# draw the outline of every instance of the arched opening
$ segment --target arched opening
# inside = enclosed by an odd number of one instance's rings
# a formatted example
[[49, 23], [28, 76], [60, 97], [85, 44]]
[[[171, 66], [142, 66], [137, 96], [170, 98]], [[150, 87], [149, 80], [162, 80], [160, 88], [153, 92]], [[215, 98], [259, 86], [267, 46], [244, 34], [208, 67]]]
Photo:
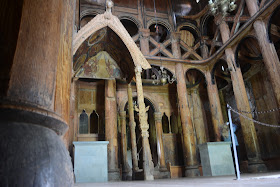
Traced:
[[134, 40], [135, 44], [140, 48], [140, 44], [139, 35], [137, 35], [139, 32], [139, 27], [136, 23], [129, 19], [133, 19], [131, 18], [123, 18], [120, 20], [123, 25], [129, 34]]
[[170, 121], [171, 133], [178, 134], [179, 133], [178, 122], [177, 115], [176, 117], [175, 113], [172, 112], [172, 114], [170, 118]]
[[[149, 106], [149, 110], [147, 112], [148, 116], [149, 130], [149, 140], [152, 158], [153, 164], [154, 162], [154, 167], [156, 167], [159, 161], [158, 158], [157, 147], [157, 143], [156, 128], [155, 123], [154, 114], [156, 111], [154, 106], [150, 100], [146, 98], [144, 98], [144, 102], [146, 107], [147, 107]], [[138, 112], [134, 111], [134, 116], [136, 124], [136, 130], [135, 128], [136, 134], [137, 156], [138, 160], [138, 165], [140, 169], [143, 169], [143, 153], [142, 140], [140, 124]], [[128, 153], [132, 154], [131, 153], [131, 140], [130, 136], [127, 136]], [[127, 122], [127, 134], [130, 134], [130, 129], [128, 125], [129, 123], [129, 119], [128, 116], [126, 120]], [[133, 100], [134, 106], [137, 106], [137, 97], [133, 97]], [[125, 108], [128, 114], [128, 103], [126, 103]], [[129, 160], [129, 163], [133, 161]], [[132, 157], [128, 158], [128, 159], [132, 159], [130, 158]]]
[[[197, 60], [198, 59], [198, 55], [201, 56], [201, 54], [200, 47], [196, 47], [200, 45], [200, 34], [198, 28], [194, 25], [190, 23], [186, 23], [184, 24], [178, 28], [178, 29], [181, 34], [181, 42], [185, 43], [183, 44], [185, 45], [181, 45], [181, 50], [182, 58], [185, 59], [185, 58]], [[186, 54], [190, 49], [188, 48], [192, 48], [193, 52], [194, 50], [196, 54], [191, 54], [186, 57], [184, 54]]]
[[138, 30], [138, 26], [132, 21], [127, 19], [122, 19], [120, 20], [123, 25], [126, 29], [130, 35], [132, 37], [137, 34], [138, 34], [139, 28]]
[[83, 17], [82, 16], [80, 23], [80, 28], [84, 27], [87, 23], [91, 21], [96, 15], [87, 15]]
[[169, 39], [170, 35], [170, 34], [167, 28], [163, 25], [158, 23], [155, 23], [149, 26], [150, 32], [150, 34], [156, 42], [161, 43], [162, 43], [166, 40]]
[[163, 133], [170, 133], [171, 131], [170, 130], [170, 126], [169, 119], [165, 113], [164, 113], [162, 117], [162, 125]]
[[[268, 111], [272, 109], [278, 108], [277, 102], [274, 93], [271, 82], [269, 78], [268, 73], [265, 67], [260, 47], [256, 38], [251, 36], [245, 38], [239, 43], [235, 53], [237, 61], [237, 66], [240, 66], [242, 72], [246, 90], [250, 105], [251, 111]], [[273, 128], [269, 128], [265, 126], [259, 125], [255, 125], [261, 153], [263, 159], [274, 159], [274, 155], [279, 155], [279, 145], [274, 143], [280, 140], [280, 136], [277, 134]], [[265, 123], [274, 125], [278, 125], [280, 121], [280, 117], [278, 112], [259, 113], [257, 112], [253, 114], [253, 119]]]
[[270, 18], [268, 26], [269, 39], [274, 45], [278, 55], [279, 58], [280, 54], [280, 24], [279, 20], [280, 12], [280, 6], [278, 6], [274, 11]]
[[79, 134], [88, 134], [89, 132], [88, 117], [88, 116], [85, 110], [83, 110], [79, 117]]
[[[214, 140], [214, 136], [211, 132], [213, 128], [211, 114], [210, 106], [208, 96], [207, 87], [204, 74], [200, 71], [196, 69], [189, 69], [186, 73], [186, 79], [187, 87], [189, 98], [189, 106], [193, 123], [196, 139], [197, 144], [202, 144], [212, 140]], [[210, 130], [210, 135], [209, 133]]]
[[202, 35], [206, 43], [205, 43], [207, 47], [208, 51], [208, 56], [210, 56], [216, 52], [222, 45], [222, 41], [220, 35], [219, 27], [215, 24], [215, 20], [214, 16], [207, 15], [207, 16], [204, 20], [202, 28]]
[[90, 116], [90, 133], [93, 134], [98, 134], [99, 130], [99, 117], [95, 110], [94, 109]]

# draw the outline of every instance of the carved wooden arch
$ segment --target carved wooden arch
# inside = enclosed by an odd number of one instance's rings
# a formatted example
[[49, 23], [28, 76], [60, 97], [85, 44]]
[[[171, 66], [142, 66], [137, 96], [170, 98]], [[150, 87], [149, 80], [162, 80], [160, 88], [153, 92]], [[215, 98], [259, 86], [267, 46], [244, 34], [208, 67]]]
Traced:
[[134, 23], [138, 28], [138, 29], [143, 28], [143, 26], [137, 18], [131, 15], [127, 14], [123, 14], [118, 16], [119, 20], [128, 20]]
[[[191, 70], [195, 70], [202, 74], [202, 77], [203, 75], [205, 82], [206, 80], [206, 78], [205, 71], [202, 71], [201, 69], [193, 67], [188, 68], [185, 72], [185, 80], [187, 77], [187, 73]], [[194, 86], [200, 84], [202, 80], [199, 81], [193, 85], [191, 86]]]
[[100, 14], [96, 16], [88, 23], [74, 36], [73, 45], [73, 51], [72, 55], [74, 55], [78, 49], [81, 44], [92, 34], [101, 29], [105, 27], [109, 27], [110, 28], [118, 35], [125, 45], [130, 53], [131, 56], [133, 60], [135, 66], [136, 66], [140, 65], [143, 69], [147, 69], [151, 68], [150, 65], [137, 46], [127, 31], [118, 18], [108, 11], [107, 10], [104, 14]]
[[216, 61], [211, 71], [210, 70], [211, 76], [211, 81], [213, 85], [216, 84], [215, 75], [216, 70], [218, 65], [220, 64], [218, 63], [223, 63], [227, 64], [227, 63], [226, 59], [220, 58], [220, 59]]
[[206, 27], [208, 22], [211, 17], [214, 17], [209, 13], [206, 14], [202, 17], [200, 25], [201, 25], [201, 32], [200, 30], [201, 34], [202, 35], [207, 35], [206, 31]]
[[[158, 104], [151, 99], [145, 92], [144, 95], [144, 99], [147, 99], [153, 106], [155, 111], [153, 112], [160, 112], [160, 108]], [[125, 98], [124, 96], [119, 104], [119, 108], [118, 106], [119, 111], [125, 111], [126, 102], [127, 104], [128, 102], [128, 97], [126, 96]], [[132, 95], [133, 99], [135, 97], [137, 97], [137, 93], [133, 92]]]
[[158, 18], [152, 18], [154, 19], [150, 19], [147, 23], [147, 28], [148, 30], [150, 26], [157, 23], [158, 24], [160, 24], [164, 26], [169, 32], [173, 32], [174, 31], [173, 27], [169, 24], [169, 22], [164, 19]]
[[271, 43], [273, 43], [271, 37], [271, 29], [272, 19], [275, 15], [276, 14], [280, 11], [280, 5], [276, 7], [273, 11], [269, 18], [267, 24], [266, 22], [267, 26], [267, 32], [270, 44]]
[[81, 21], [85, 16], [95, 16], [99, 14], [103, 14], [101, 13], [105, 11], [103, 10], [89, 9], [87, 9], [81, 12], [81, 19], [80, 17]]
[[[239, 69], [240, 65], [240, 64], [238, 56], [238, 52], [239, 52], [241, 48], [244, 43], [245, 42], [249, 39], [254, 39], [259, 46], [259, 44], [258, 40], [255, 35], [248, 35], [246, 36], [240, 40], [240, 41], [237, 45], [237, 46], [234, 51], [235, 57], [235, 63], [236, 67], [238, 67]], [[255, 57], [254, 61], [255, 60], [263, 60], [262, 53], [261, 54], [259, 57]]]
[[195, 42], [197, 42], [201, 36], [201, 34], [199, 30], [194, 24], [190, 23], [182, 23], [184, 24], [180, 24], [176, 29], [177, 32], [179, 32], [182, 30], [180, 29], [187, 28], [186, 30], [190, 32], [191, 32], [195, 39]]

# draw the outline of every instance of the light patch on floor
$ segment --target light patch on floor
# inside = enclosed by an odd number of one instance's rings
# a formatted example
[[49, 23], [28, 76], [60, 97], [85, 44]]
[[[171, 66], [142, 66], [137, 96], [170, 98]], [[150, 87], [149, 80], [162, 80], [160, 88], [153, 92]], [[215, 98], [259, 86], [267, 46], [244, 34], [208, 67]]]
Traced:
[[280, 175], [271, 175], [267, 176], [264, 176], [254, 177], [250, 179], [276, 179], [280, 178]]

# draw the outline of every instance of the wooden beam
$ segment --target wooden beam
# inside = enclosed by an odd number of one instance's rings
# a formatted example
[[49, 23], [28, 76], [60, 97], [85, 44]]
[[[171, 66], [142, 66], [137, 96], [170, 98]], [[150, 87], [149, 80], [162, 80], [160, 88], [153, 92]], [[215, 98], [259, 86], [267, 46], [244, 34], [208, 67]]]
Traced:
[[210, 57], [214, 49], [215, 45], [216, 39], [219, 33], [220, 32], [218, 28], [217, 28], [212, 41], [209, 53], [208, 57], [209, 55]]
[[[240, 16], [240, 17], [239, 21], [242, 22], [247, 22], [250, 18], [250, 16]], [[225, 17], [225, 21], [228, 22], [234, 22], [235, 16], [227, 16], [229, 17]]]
[[239, 22], [241, 15], [242, 10], [243, 10], [245, 5], [245, 1], [243, 0], [241, 0], [241, 2], [239, 6], [238, 10], [234, 18], [234, 24], [231, 31], [230, 36], [231, 37], [232, 37], [234, 33], [238, 23], [239, 23]]

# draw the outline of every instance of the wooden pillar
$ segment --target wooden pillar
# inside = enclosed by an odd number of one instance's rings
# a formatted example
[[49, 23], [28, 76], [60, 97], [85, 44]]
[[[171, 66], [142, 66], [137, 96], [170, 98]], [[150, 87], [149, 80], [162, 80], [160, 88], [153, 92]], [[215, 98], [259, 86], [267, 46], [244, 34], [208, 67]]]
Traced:
[[108, 148], [108, 177], [109, 181], [120, 180], [120, 175], [118, 165], [118, 149], [117, 128], [117, 113], [116, 92], [116, 81], [114, 80], [105, 80], [105, 137], [106, 141], [109, 141]]
[[0, 147], [1, 156], [0, 163], [0, 186], [74, 186], [73, 171], [71, 160], [69, 153], [62, 141], [62, 137], [67, 130], [69, 119], [69, 107], [72, 52], [72, 30], [74, 23], [73, 17], [75, 1], [52, 0], [40, 1], [26, 0], [13, 1], [7, 0], [2, 0], [0, 8], [1, 13], [0, 18], [0, 24], [1, 42], [0, 40], [1, 53], [0, 88], [0, 130], [1, 134], [0, 139], [1, 144]]
[[172, 49], [172, 52], [175, 58], [180, 59], [181, 57], [180, 41], [181, 33], [179, 32], [173, 32], [171, 35], [171, 39], [172, 47], [171, 45]]
[[220, 102], [219, 95], [217, 87], [216, 82], [215, 80], [212, 80], [211, 73], [210, 71], [207, 71], [205, 77], [206, 75], [207, 89], [208, 95], [211, 112], [212, 121], [215, 135], [215, 140], [217, 141], [221, 141], [221, 130], [222, 126], [224, 123], [222, 111]]
[[[266, 171], [266, 167], [261, 159], [261, 156], [258, 141], [254, 124], [251, 120], [245, 119], [242, 117], [240, 117], [245, 146], [246, 148], [248, 160], [248, 168], [249, 172], [261, 172]], [[251, 111], [246, 91], [245, 86], [240, 68], [236, 66], [236, 62], [234, 54], [232, 48], [227, 48], [225, 51], [228, 66], [231, 71], [231, 76], [234, 94], [238, 110], [245, 111]], [[219, 26], [222, 40], [224, 44], [229, 38], [230, 32], [228, 26], [225, 21], [221, 21]], [[252, 114], [245, 114], [248, 118], [252, 119]]]
[[138, 65], [135, 69], [136, 82], [138, 101], [138, 105], [140, 126], [142, 138], [143, 161], [144, 179], [145, 180], [154, 180], [153, 172], [154, 168], [154, 165], [152, 161], [151, 153], [148, 136], [149, 138], [149, 131], [148, 133], [149, 125], [147, 119], [147, 109], [145, 106], [143, 92], [141, 75], [142, 69], [142, 67]]
[[[267, 71], [272, 85], [275, 96], [277, 100], [278, 106], [280, 106], [280, 65], [279, 58], [276, 51], [274, 44], [272, 43], [268, 40], [268, 36], [267, 27], [264, 21], [260, 20], [256, 20], [253, 25], [255, 30], [256, 36], [258, 40], [261, 50], [265, 66]], [[246, 2], [250, 15], [253, 16], [259, 9], [257, 0], [246, 0]]]
[[138, 12], [137, 17], [143, 27], [144, 27], [145, 17], [146, 16], [144, 10], [143, 4], [143, 0], [137, 0], [137, 10]]
[[198, 168], [198, 163], [196, 155], [196, 147], [194, 134], [192, 120], [191, 121], [191, 116], [188, 104], [188, 100], [186, 90], [186, 84], [183, 65], [181, 63], [177, 63], [176, 66], [177, 88], [178, 96], [178, 100], [180, 112], [182, 126], [183, 134], [183, 141], [184, 159], [186, 167], [185, 170], [185, 176], [190, 177], [199, 176], [200, 174]]
[[133, 103], [132, 90], [130, 82], [128, 85], [128, 91], [127, 89], [128, 95], [128, 103], [129, 121], [131, 139], [132, 155], [133, 172], [135, 172], [139, 170], [138, 166], [137, 153], [136, 135], [135, 130], [136, 124], [134, 118], [134, 112]]
[[131, 174], [131, 170], [128, 164], [127, 153], [127, 144], [126, 127], [126, 111], [121, 111], [120, 114], [121, 131], [121, 135], [122, 155], [122, 179], [125, 180], [131, 179], [132, 175]]
[[157, 151], [159, 160], [160, 168], [161, 171], [167, 171], [165, 160], [165, 157], [163, 143], [162, 134], [163, 136], [162, 123], [162, 116], [161, 112], [155, 112], [154, 115], [156, 128], [157, 144]]
[[218, 91], [219, 93], [220, 104], [221, 108], [224, 121], [228, 121], [227, 110], [227, 106], [224, 95], [223, 90], [220, 90]]
[[145, 56], [150, 54], [149, 47], [149, 43], [150, 31], [149, 29], [145, 29], [141, 28], [139, 29], [140, 37], [140, 45], [141, 51]]
[[207, 142], [206, 135], [204, 120], [202, 109], [202, 105], [199, 93], [199, 85], [198, 85], [193, 88], [190, 89], [191, 95], [192, 95], [193, 105], [193, 121], [196, 132], [197, 145], [198, 144], [202, 144]]
[[76, 0], [75, 8], [76, 6], [75, 11], [75, 23], [76, 29], [75, 27], [77, 33], [80, 29], [80, 0]]

